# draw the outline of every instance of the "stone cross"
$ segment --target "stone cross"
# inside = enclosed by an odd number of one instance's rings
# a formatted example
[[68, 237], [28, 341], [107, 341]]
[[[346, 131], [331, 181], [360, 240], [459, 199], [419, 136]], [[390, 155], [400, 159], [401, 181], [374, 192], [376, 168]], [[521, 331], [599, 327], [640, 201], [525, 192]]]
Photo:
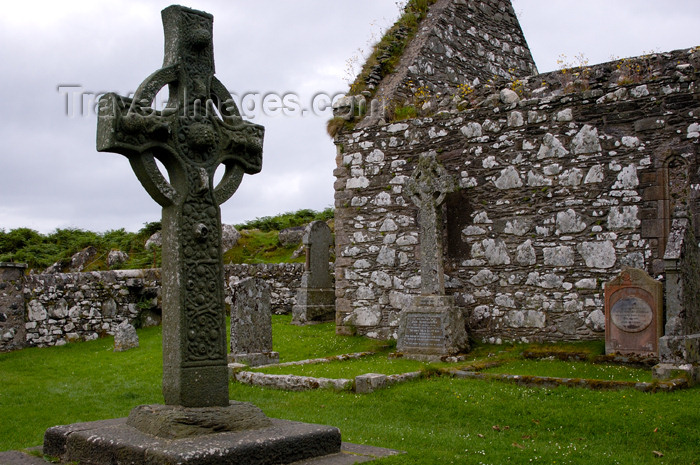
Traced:
[[447, 194], [455, 190], [455, 181], [437, 160], [435, 151], [420, 156], [417, 166], [406, 185], [406, 192], [413, 202], [419, 209], [421, 260], [421, 295], [445, 295], [442, 237], [442, 215], [441, 206], [445, 200]]
[[[140, 85], [131, 99], [109, 93], [100, 98], [97, 134], [97, 151], [115, 152], [126, 156], [139, 180], [154, 200], [162, 206], [163, 251], [162, 255], [163, 323], [163, 393], [166, 404], [190, 407], [229, 406], [223, 267], [222, 261], [220, 205], [232, 196], [245, 174], [257, 174], [262, 168], [263, 127], [243, 121], [230, 93], [214, 75], [212, 33], [213, 15], [179, 6], [171, 6], [162, 11], [165, 39], [165, 55], [163, 67], [152, 74]], [[156, 111], [151, 106], [157, 94], [167, 84], [169, 89], [169, 99], [163, 111]], [[225, 166], [223, 179], [214, 187], [214, 175], [220, 164]], [[166, 168], [169, 180], [160, 171], [155, 161], [160, 161]]]

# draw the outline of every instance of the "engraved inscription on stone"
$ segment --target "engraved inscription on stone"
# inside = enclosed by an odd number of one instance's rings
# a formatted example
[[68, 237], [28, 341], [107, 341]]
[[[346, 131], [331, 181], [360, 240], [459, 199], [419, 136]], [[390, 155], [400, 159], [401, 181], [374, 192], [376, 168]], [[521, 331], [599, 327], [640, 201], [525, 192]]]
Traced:
[[420, 314], [412, 314], [407, 316], [406, 329], [404, 339], [404, 346], [408, 348], [423, 348], [442, 347], [445, 336], [443, 331], [442, 316], [438, 315]]
[[651, 307], [641, 298], [632, 296], [618, 300], [613, 306], [611, 310], [611, 318], [614, 325], [624, 332], [639, 332], [647, 328], [652, 323], [653, 313]]

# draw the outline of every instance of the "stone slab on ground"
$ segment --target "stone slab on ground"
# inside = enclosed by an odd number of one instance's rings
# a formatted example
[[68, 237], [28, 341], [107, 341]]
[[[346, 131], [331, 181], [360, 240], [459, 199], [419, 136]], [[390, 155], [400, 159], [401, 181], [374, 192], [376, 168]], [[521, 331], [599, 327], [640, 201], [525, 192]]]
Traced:
[[[45, 435], [45, 454], [50, 455], [61, 455], [66, 462], [74, 461], [98, 465], [118, 463], [187, 464], [208, 465], [261, 464], [281, 464], [307, 460], [315, 457], [339, 453], [341, 445], [340, 431], [334, 427], [273, 419], [270, 427], [239, 432], [225, 432], [202, 436], [171, 440], [151, 436], [127, 425], [125, 418], [49, 428]], [[57, 454], [62, 449], [66, 454]]]
[[[294, 462], [289, 465], [350, 465], [358, 463], [364, 463], [390, 456], [401, 454], [405, 452], [391, 449], [342, 442], [341, 447], [341, 451], [337, 453], [305, 460]], [[0, 465], [47, 465], [47, 462], [41, 458], [18, 451], [0, 452]]]
[[29, 455], [19, 451], [10, 451], [6, 452], [0, 452], [0, 465], [45, 465], [48, 463], [41, 458], [31, 455]]

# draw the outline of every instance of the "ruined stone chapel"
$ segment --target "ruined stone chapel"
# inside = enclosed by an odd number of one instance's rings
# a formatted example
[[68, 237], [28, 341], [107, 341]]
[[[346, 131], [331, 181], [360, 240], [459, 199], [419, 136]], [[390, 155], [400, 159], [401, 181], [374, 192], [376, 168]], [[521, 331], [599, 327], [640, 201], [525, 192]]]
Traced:
[[[335, 177], [336, 237], [336, 321], [338, 333], [355, 333], [377, 338], [396, 338], [400, 313], [412, 296], [420, 292], [420, 217], [417, 207], [406, 197], [406, 186], [421, 156], [434, 156], [459, 186], [446, 197], [443, 214], [445, 286], [465, 316], [470, 337], [486, 342], [603, 339], [605, 326], [603, 285], [626, 267], [639, 268], [666, 284], [666, 335], [700, 333], [697, 305], [697, 244], [700, 182], [698, 156], [700, 133], [700, 95], [697, 89], [700, 49], [680, 50], [539, 74], [509, 0], [438, 0], [431, 3], [415, 34], [409, 38], [400, 22], [387, 32], [386, 43], [405, 41], [405, 47], [392, 70], [390, 52], [375, 52], [355, 89], [335, 105], [334, 123], [342, 125], [333, 139], [337, 149]], [[675, 270], [671, 289], [669, 269]]]

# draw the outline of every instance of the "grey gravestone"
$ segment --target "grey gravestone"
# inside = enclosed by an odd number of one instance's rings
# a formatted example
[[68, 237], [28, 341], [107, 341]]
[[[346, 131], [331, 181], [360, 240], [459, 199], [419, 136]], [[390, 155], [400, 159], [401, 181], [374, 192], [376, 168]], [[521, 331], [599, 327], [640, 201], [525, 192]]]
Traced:
[[619, 275], [605, 285], [605, 338], [606, 354], [620, 353], [626, 355], [649, 356], [658, 357], [658, 342], [663, 330], [662, 324], [663, 318], [663, 287], [662, 283], [651, 278], [644, 270], [629, 268], [623, 270]]
[[666, 322], [663, 335], [659, 340], [659, 364], [653, 368], [654, 377], [658, 379], [668, 379], [679, 376], [686, 376], [692, 383], [700, 384], [700, 252], [694, 232], [692, 217], [685, 207], [677, 207], [674, 211], [674, 215], [664, 257], [665, 281], [665, 300]]
[[417, 167], [406, 185], [406, 193], [419, 208], [421, 260], [421, 295], [413, 297], [410, 306], [401, 312], [398, 333], [397, 350], [409, 358], [430, 360], [445, 356], [454, 355], [469, 349], [463, 312], [455, 306], [453, 297], [445, 295], [442, 236], [442, 223], [441, 206], [447, 194], [455, 190], [454, 180], [438, 162], [435, 152], [420, 157]]
[[[263, 127], [243, 121], [228, 91], [214, 75], [212, 35], [213, 17], [209, 14], [176, 5], [162, 10], [165, 35], [165, 58], [163, 67], [150, 76], [138, 87], [132, 100], [110, 93], [99, 99], [97, 150], [124, 154], [147, 191], [163, 208], [163, 256], [162, 279], [163, 322], [163, 392], [166, 405], [142, 406], [133, 409], [130, 418], [51, 428], [45, 432], [44, 454], [60, 455], [63, 461], [95, 464], [134, 463], [171, 463], [186, 464], [255, 463], [266, 464], [287, 463], [340, 452], [341, 438], [337, 428], [270, 420], [255, 406], [229, 401], [220, 211], [219, 206], [235, 192], [245, 173], [254, 174], [261, 170]], [[168, 84], [170, 98], [164, 111], [155, 111], [150, 107], [157, 93]], [[226, 168], [219, 185], [213, 185], [214, 172], [222, 163]], [[169, 182], [158, 169], [156, 158], [168, 169]]]
[[[165, 57], [163, 67], [140, 84], [132, 100], [109, 92], [100, 99], [97, 140], [98, 151], [116, 152], [127, 156], [136, 175], [146, 190], [163, 208], [162, 212], [163, 391], [166, 404], [192, 407], [225, 406], [229, 403], [220, 210], [219, 205], [232, 196], [241, 182], [244, 173], [255, 174], [262, 168], [263, 127], [242, 120], [229, 92], [214, 75], [211, 14], [174, 6], [162, 10], [165, 38]], [[169, 101], [161, 113], [150, 108], [158, 91], [169, 85]], [[218, 186], [213, 184], [215, 170], [223, 164], [226, 170]], [[170, 181], [166, 180], [155, 162], [157, 158], [167, 169]]]
[[322, 221], [314, 221], [308, 225], [302, 240], [306, 248], [306, 262], [305, 269], [296, 298], [296, 303], [292, 308], [294, 324], [304, 324], [308, 323], [335, 320], [335, 291], [329, 268], [329, 261], [330, 257], [329, 248], [332, 244], [332, 232], [326, 223]]
[[256, 366], [277, 363], [279, 362], [279, 353], [273, 351], [272, 336], [270, 285], [262, 278], [247, 278], [233, 285], [233, 290], [231, 310], [231, 352], [229, 356], [229, 363], [244, 363], [250, 366]]
[[114, 335], [114, 352], [120, 352], [125, 351], [139, 347], [139, 339], [135, 328], [128, 321], [124, 321], [118, 325]]

